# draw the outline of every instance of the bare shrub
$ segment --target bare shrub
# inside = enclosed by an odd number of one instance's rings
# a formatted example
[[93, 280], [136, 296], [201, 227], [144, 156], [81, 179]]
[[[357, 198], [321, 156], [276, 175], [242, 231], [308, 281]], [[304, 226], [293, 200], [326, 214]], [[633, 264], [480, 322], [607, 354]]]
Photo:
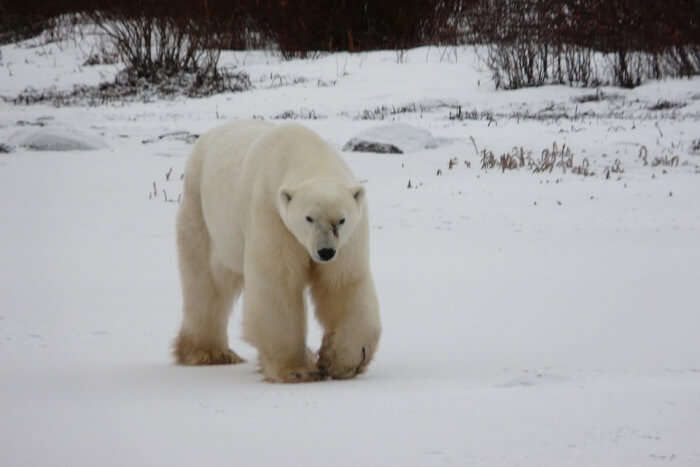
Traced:
[[[648, 79], [696, 75], [700, 72], [700, 29], [696, 21], [700, 14], [700, 4], [695, 0], [679, 0], [671, 9], [665, 0], [651, 0], [643, 2], [631, 2], [627, 0], [521, 0], [476, 0], [471, 8], [466, 9], [466, 23], [471, 36], [476, 42], [490, 44], [484, 61], [491, 71], [496, 87], [507, 89], [551, 83], [566, 83], [571, 85], [594, 86], [609, 84], [633, 88]], [[605, 57], [606, 66], [596, 67], [592, 56], [598, 52]]]
[[666, 49], [662, 57], [665, 75], [675, 76], [690, 76], [700, 74], [700, 44], [690, 44], [688, 45], [677, 45]]
[[83, 64], [83, 66], [110, 65], [119, 63], [120, 58], [118, 53], [110, 41], [104, 38], [102, 38], [98, 43], [93, 46]]
[[115, 50], [124, 64], [131, 78], [136, 79], [143, 78], [152, 82], [159, 80], [164, 76], [169, 77], [182, 72], [195, 73], [200, 79], [215, 78], [218, 72], [217, 67], [220, 50], [209, 48], [210, 42], [208, 24], [192, 19], [153, 15], [130, 17], [107, 11], [97, 11], [90, 15], [97, 25], [111, 40]]
[[639, 86], [647, 75], [645, 72], [645, 61], [653, 60], [654, 55], [649, 56], [636, 53], [629, 52], [621, 48], [613, 54], [608, 56], [608, 59], [614, 78], [613, 82], [619, 86], [629, 88]]
[[528, 41], [518, 40], [511, 43], [498, 43], [487, 45], [487, 51], [486, 64], [490, 70], [497, 89], [516, 89], [531, 86], [539, 86], [546, 83], [548, 77], [547, 60], [547, 50], [545, 46]]
[[565, 68], [561, 71], [560, 82], [584, 86], [589, 86], [594, 80], [595, 72], [593, 68], [592, 59], [593, 54], [591, 50], [584, 47], [573, 45], [565, 45], [561, 48], [561, 52], [556, 59], [560, 60], [563, 59]]
[[304, 58], [321, 51], [347, 50], [352, 52], [361, 50], [386, 49], [402, 50], [424, 44], [456, 43], [459, 39], [464, 6], [471, 2], [467, 0], [415, 1], [392, 0], [378, 1], [349, 0], [344, 2], [328, 1], [309, 1], [255, 2], [252, 11], [264, 35], [277, 45], [284, 58]]

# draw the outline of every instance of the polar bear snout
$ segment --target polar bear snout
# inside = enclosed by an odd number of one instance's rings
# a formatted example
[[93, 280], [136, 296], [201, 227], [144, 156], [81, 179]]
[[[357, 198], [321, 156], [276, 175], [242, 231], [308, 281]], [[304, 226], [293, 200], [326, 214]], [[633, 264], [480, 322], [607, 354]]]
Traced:
[[317, 252], [319, 259], [325, 262], [330, 260], [334, 257], [336, 252], [335, 249], [331, 248], [322, 248], [317, 251]]

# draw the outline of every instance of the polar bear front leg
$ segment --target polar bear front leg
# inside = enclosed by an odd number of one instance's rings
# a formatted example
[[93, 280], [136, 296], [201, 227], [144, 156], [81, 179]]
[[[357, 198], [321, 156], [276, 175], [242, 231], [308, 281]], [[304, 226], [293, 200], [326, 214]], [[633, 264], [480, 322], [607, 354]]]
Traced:
[[278, 277], [275, 272], [265, 273], [251, 264], [245, 271], [245, 281], [246, 285], [244, 297], [245, 307], [243, 320], [244, 338], [258, 350], [260, 367], [265, 379], [271, 382], [283, 382], [288, 383], [314, 381], [321, 379], [316, 366], [316, 357], [306, 348], [306, 313], [303, 295], [303, 283], [294, 281], [288, 277]]
[[323, 343], [319, 352], [318, 368], [322, 375], [338, 379], [352, 378], [366, 369], [375, 354], [381, 332], [378, 303], [373, 283], [369, 276], [349, 285], [315, 283], [311, 290], [316, 309], [316, 314], [324, 329]]

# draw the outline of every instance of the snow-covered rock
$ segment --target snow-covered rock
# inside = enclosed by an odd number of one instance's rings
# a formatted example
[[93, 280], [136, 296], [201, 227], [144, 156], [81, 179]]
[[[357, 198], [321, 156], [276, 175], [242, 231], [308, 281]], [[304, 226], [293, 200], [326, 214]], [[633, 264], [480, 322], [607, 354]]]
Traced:
[[402, 153], [419, 151], [438, 147], [439, 143], [428, 130], [407, 124], [403, 123], [393, 123], [395, 124], [384, 125], [364, 131], [349, 140], [343, 147], [343, 151], [388, 153]]
[[51, 126], [53, 127], [46, 127], [28, 128], [22, 129], [10, 136], [9, 143], [14, 146], [22, 147], [38, 151], [60, 151], [89, 150], [102, 149], [107, 147], [103, 140], [98, 136], [71, 128], [65, 127]]

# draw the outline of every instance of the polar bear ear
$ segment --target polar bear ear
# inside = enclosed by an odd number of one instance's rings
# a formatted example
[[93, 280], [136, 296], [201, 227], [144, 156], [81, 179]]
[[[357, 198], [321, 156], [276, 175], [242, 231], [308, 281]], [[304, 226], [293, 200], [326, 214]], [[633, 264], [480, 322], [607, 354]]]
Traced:
[[365, 190], [363, 186], [357, 185], [350, 188], [353, 197], [357, 202], [361, 201], [365, 194]]
[[291, 189], [285, 188], [284, 187], [279, 190], [279, 194], [278, 194], [281, 205], [286, 206], [290, 203], [293, 197], [293, 192]]

